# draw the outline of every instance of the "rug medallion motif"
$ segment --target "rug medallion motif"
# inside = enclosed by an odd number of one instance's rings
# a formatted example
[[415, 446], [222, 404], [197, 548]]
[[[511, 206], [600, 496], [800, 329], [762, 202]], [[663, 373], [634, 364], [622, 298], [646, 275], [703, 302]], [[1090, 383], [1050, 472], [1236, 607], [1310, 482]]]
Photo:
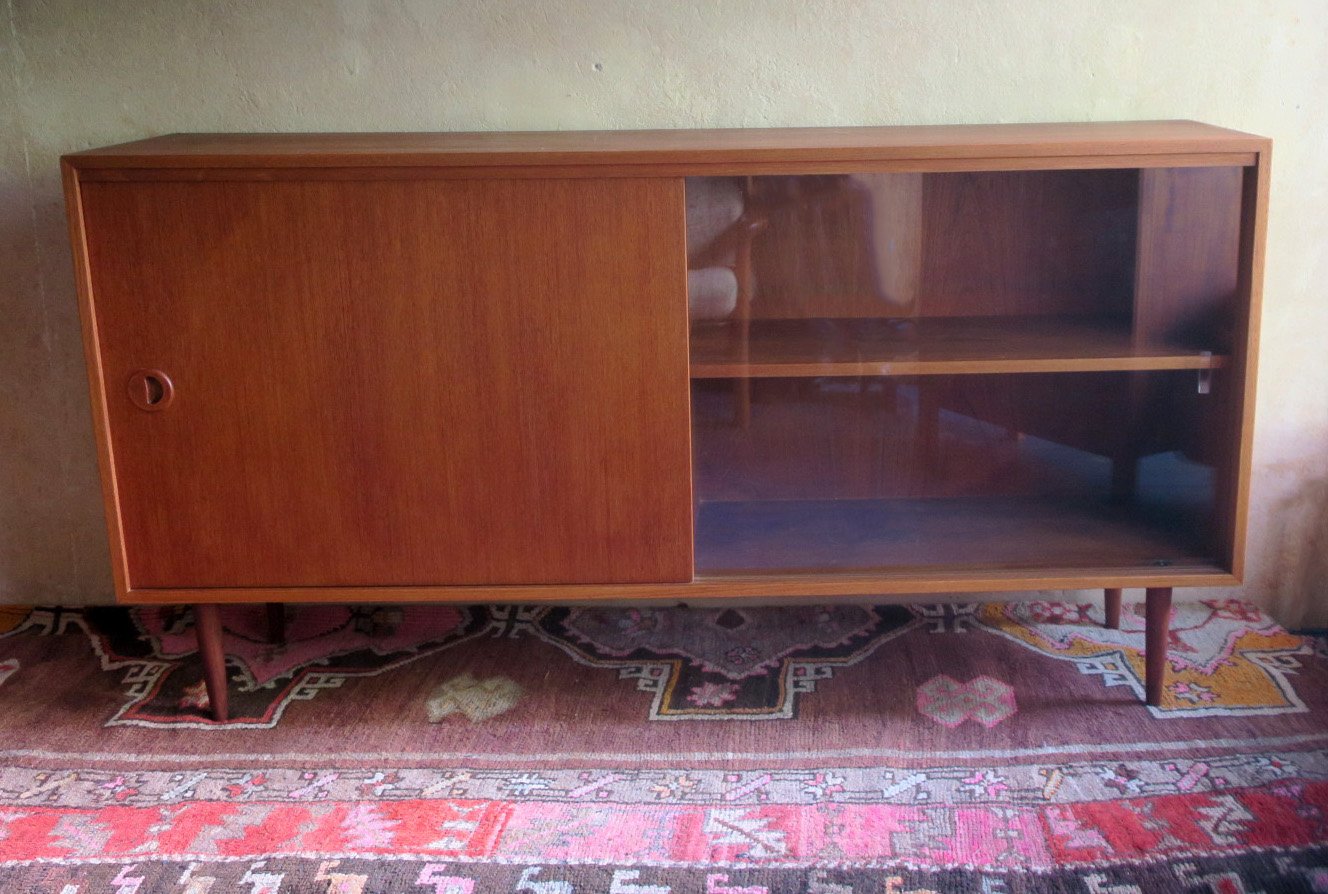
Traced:
[[906, 606], [876, 607], [849, 605], [754, 609], [721, 608], [680, 610], [663, 608], [552, 608], [532, 612], [528, 627], [536, 636], [561, 648], [576, 661], [593, 667], [616, 668], [621, 679], [635, 681], [638, 689], [654, 694], [648, 719], [786, 719], [796, 716], [798, 696], [815, 691], [817, 684], [832, 678], [837, 668], [854, 665], [917, 622]]

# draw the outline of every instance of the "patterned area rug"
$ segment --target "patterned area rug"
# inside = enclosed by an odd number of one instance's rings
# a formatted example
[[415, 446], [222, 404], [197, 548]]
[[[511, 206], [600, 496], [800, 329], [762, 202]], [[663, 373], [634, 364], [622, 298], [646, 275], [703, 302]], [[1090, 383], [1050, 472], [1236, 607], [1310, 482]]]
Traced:
[[0, 609], [0, 891], [131, 894], [461, 892], [671, 894], [1015, 892], [1328, 892], [1328, 651], [1323, 640], [1289, 634], [1252, 607], [1238, 602], [1178, 603], [1173, 623], [1170, 684], [1161, 708], [1144, 708], [1141, 607], [1128, 605], [1119, 632], [1101, 628], [1101, 607], [1030, 601], [979, 606], [738, 608], [290, 607], [285, 644], [268, 643], [263, 606], [224, 609], [234, 721], [211, 722], [188, 611], [164, 609]]

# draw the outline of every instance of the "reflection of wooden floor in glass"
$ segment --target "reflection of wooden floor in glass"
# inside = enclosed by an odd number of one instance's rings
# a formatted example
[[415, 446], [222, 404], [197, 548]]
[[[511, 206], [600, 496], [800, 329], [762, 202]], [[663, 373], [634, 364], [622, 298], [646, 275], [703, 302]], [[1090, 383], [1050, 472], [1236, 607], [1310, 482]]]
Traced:
[[920, 568], [1037, 568], [1210, 567], [1201, 535], [1188, 512], [1151, 510], [1084, 499], [1046, 497], [966, 497], [929, 499], [724, 502], [700, 504], [696, 532], [696, 565], [698, 575], [752, 572], [796, 572]]

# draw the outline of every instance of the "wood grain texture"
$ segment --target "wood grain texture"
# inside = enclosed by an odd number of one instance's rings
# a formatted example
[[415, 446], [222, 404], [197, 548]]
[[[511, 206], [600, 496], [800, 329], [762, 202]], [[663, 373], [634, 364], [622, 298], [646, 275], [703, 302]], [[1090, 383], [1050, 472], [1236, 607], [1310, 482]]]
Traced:
[[1122, 605], [1122, 588], [1104, 588], [1104, 613], [1105, 619], [1104, 626], [1108, 629], [1119, 629]]
[[506, 133], [173, 134], [70, 155], [79, 168], [150, 167], [248, 167], [253, 168], [379, 166], [467, 166], [722, 164], [861, 162], [930, 158], [943, 159], [1048, 158], [1168, 154], [1255, 153], [1268, 144], [1263, 138], [1192, 121], [1118, 122], [705, 130], [563, 131]]
[[897, 572], [798, 574], [783, 576], [745, 574], [698, 576], [690, 582], [674, 584], [517, 585], [509, 586], [236, 588], [181, 589], [170, 588], [129, 590], [120, 601], [129, 604], [178, 604], [201, 600], [223, 603], [253, 603], [277, 600], [289, 603], [347, 602], [364, 603], [461, 603], [628, 604], [642, 601], [697, 604], [738, 600], [759, 600], [764, 604], [801, 603], [843, 599], [896, 604], [910, 603], [920, 595], [968, 593], [1009, 594], [1010, 599], [1026, 598], [1027, 591], [1062, 589], [1098, 589], [1108, 587], [1230, 587], [1239, 581], [1212, 562], [1164, 568], [1109, 567], [955, 570], [908, 569]]
[[1170, 642], [1169, 628], [1173, 591], [1171, 587], [1149, 587], [1146, 592], [1145, 613], [1145, 678], [1146, 704], [1156, 707], [1162, 704], [1168, 668], [1168, 655]]
[[1258, 349], [1261, 320], [1270, 177], [1271, 149], [1265, 145], [1254, 167], [1244, 170], [1242, 185], [1240, 254], [1237, 290], [1237, 308], [1233, 336], [1235, 362], [1231, 386], [1233, 403], [1225, 436], [1238, 444], [1220, 486], [1220, 499], [1225, 508], [1223, 518], [1230, 546], [1228, 567], [1238, 580], [1243, 579], [1251, 478]]
[[884, 320], [754, 320], [747, 360], [726, 333], [713, 327], [697, 327], [692, 334], [691, 377], [696, 378], [775, 378], [821, 376], [896, 376], [1040, 372], [1099, 372], [1145, 370], [1215, 369], [1225, 366], [1229, 358], [1175, 344], [1141, 342], [1114, 319], [1038, 317], [923, 318], [899, 326]]
[[106, 391], [102, 376], [103, 363], [101, 349], [97, 335], [97, 311], [94, 305], [81, 191], [77, 173], [70, 163], [62, 162], [62, 176], [68, 226], [70, 237], [93, 425], [103, 502], [103, 510], [108, 536], [113, 586], [117, 599], [123, 599], [129, 588], [127, 559], [119, 513], [118, 488], [114, 471], [113, 447], [109, 434], [109, 416]]
[[1138, 237], [1134, 279], [1133, 323], [1135, 338], [1142, 343], [1161, 341], [1202, 345], [1225, 352], [1230, 352], [1236, 308], [1241, 222], [1242, 169], [1234, 167], [1202, 169], [1157, 169], [1139, 172]]
[[918, 203], [923, 176], [915, 174], [855, 174], [839, 175], [760, 176], [751, 178], [751, 202], [768, 226], [753, 242], [752, 261], [756, 288], [753, 312], [758, 319], [783, 319], [877, 317], [887, 313], [905, 317], [915, 314], [914, 292], [898, 289], [898, 280], [917, 277], [916, 251], [922, 232]]
[[986, 172], [943, 174], [924, 177], [922, 213], [923, 244], [917, 314], [921, 316], [1047, 315], [1127, 315], [1130, 309], [1131, 273], [1135, 249], [1135, 214], [1138, 171], [1128, 170], [1093, 171]]
[[770, 224], [754, 245], [755, 315], [762, 319], [921, 317], [1020, 315], [1130, 315], [1139, 171], [1131, 170], [1084, 171], [1041, 171], [773, 176], [754, 177], [753, 202]]
[[212, 603], [194, 604], [196, 642], [204, 671], [204, 680], [213, 719], [218, 722], [225, 722], [228, 718], [228, 686], [224, 651], [223, 630], [217, 605]]
[[[1231, 585], [1242, 571], [1268, 176], [1268, 140], [1188, 121], [1098, 124], [533, 134], [176, 135], [66, 157], [66, 185], [117, 585], [124, 602], [308, 601], [511, 601], [904, 598], [902, 594], [1128, 586]], [[1074, 308], [1137, 314], [1141, 332], [1169, 333], [1165, 292], [1166, 265], [1155, 256], [1142, 279], [1163, 302], [1130, 301], [1135, 259], [1093, 240], [1120, 221], [1079, 216], [1119, 210], [1115, 182], [1140, 183], [1138, 226], [1164, 232], [1160, 184], [1230, 183], [1221, 166], [1247, 166], [1241, 176], [1239, 260], [1229, 334], [1211, 358], [1187, 334], [1128, 343], [1013, 339], [984, 349], [941, 338], [912, 358], [853, 341], [814, 356], [775, 338], [765, 375], [881, 375], [881, 362], [890, 374], [1213, 369], [1228, 416], [1210, 437], [1226, 455], [1218, 484], [1229, 551], [1181, 550], [1166, 568], [1145, 565], [1153, 546], [1107, 537], [1107, 551], [1046, 554], [1036, 567], [1011, 568], [996, 553], [982, 566], [692, 576], [682, 184], [682, 175], [837, 174], [911, 178], [872, 213], [904, 232], [900, 263], [875, 276], [917, 306], [971, 315], [994, 271], [996, 312], [1069, 316]], [[1100, 439], [1101, 424], [1062, 430], [1063, 400], [1040, 391], [997, 417], [1069, 443]], [[177, 385], [170, 408], [130, 416], [123, 377], [137, 368], [161, 368]], [[973, 403], [981, 376], [961, 376], [967, 383], [930, 397], [948, 416]], [[1148, 402], [1139, 415], [1165, 450], [1171, 407]], [[501, 295], [494, 304], [436, 301], [460, 282], [465, 293]], [[965, 190], [925, 193], [937, 172], [953, 172]], [[1179, 262], [1202, 280], [1200, 253], [1181, 245]], [[123, 543], [165, 543], [165, 552], [128, 554]], [[738, 369], [704, 369], [760, 387]], [[197, 416], [200, 399], [221, 415]]]
[[271, 158], [256, 156], [222, 165], [226, 158], [203, 159], [204, 166], [149, 167], [140, 164], [103, 167], [104, 159], [70, 155], [64, 159], [77, 167], [83, 182], [286, 180], [484, 179], [619, 178], [833, 174], [865, 174], [1073, 170], [1107, 170], [1254, 165], [1258, 153], [1252, 151], [1184, 153], [1155, 152], [1129, 155], [1086, 155], [955, 157], [915, 156], [880, 158], [867, 156], [855, 159], [813, 158], [792, 161], [773, 158], [769, 160], [690, 161], [685, 158], [641, 163], [607, 163], [587, 154], [579, 163], [542, 163], [532, 158], [528, 163], [488, 164], [478, 155], [474, 164], [430, 164], [426, 157], [418, 157], [412, 165], [337, 165], [335, 157], [323, 157], [325, 163], [311, 167], [258, 166]]
[[[82, 200], [100, 359], [130, 587], [239, 587], [679, 581], [691, 578], [691, 514], [682, 184], [673, 180], [82, 184]], [[124, 377], [140, 367], [162, 368], [175, 381], [175, 403], [163, 412], [143, 413], [126, 399]]]

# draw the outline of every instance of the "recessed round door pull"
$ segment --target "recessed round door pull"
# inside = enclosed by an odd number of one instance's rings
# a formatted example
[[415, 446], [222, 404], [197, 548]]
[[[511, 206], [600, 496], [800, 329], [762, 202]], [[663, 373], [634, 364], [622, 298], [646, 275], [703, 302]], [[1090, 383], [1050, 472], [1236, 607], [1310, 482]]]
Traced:
[[174, 389], [171, 380], [164, 372], [156, 369], [139, 369], [130, 374], [127, 384], [127, 391], [131, 402], [141, 410], [152, 412], [165, 409], [173, 401]]

